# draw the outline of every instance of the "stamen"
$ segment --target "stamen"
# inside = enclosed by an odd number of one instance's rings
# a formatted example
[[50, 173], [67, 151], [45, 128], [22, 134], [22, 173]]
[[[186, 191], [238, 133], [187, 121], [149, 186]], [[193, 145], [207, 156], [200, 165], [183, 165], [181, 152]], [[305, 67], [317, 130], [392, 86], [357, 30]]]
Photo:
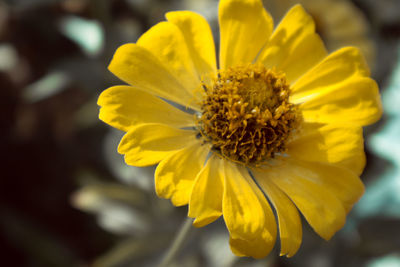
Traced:
[[220, 71], [212, 86], [208, 86], [202, 104], [202, 114], [198, 121], [198, 126], [202, 135], [213, 145], [214, 150], [218, 151], [221, 155], [233, 161], [247, 165], [258, 165], [275, 156], [276, 153], [282, 153], [286, 151], [286, 145], [291, 133], [296, 127], [300, 117], [295, 105], [289, 102], [290, 89], [284, 74], [273, 69], [268, 69], [261, 65], [237, 66], [224, 71]]

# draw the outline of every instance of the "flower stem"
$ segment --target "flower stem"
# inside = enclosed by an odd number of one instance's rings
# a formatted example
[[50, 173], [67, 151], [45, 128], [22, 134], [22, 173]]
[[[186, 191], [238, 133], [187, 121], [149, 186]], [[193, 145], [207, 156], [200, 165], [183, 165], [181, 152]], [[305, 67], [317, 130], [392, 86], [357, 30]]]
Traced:
[[192, 218], [187, 217], [182, 224], [181, 228], [180, 229], [172, 243], [169, 249], [158, 266], [159, 267], [168, 267], [170, 264], [174, 259], [178, 253], [187, 237], [190, 231], [193, 220]]

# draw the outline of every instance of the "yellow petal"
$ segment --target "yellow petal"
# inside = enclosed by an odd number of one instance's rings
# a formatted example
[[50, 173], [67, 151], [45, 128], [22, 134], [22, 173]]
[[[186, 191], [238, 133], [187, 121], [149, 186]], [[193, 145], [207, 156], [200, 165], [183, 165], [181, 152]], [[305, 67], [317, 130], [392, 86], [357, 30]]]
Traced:
[[268, 40], [273, 29], [273, 22], [271, 17], [266, 11], [263, 6], [262, 1], [258, 0], [221, 0], [219, 4], [220, 45], [220, 68], [224, 69], [238, 65], [248, 63], [252, 63], [255, 59], [257, 55]]
[[[200, 81], [184, 38], [183, 34], [177, 26], [170, 22], [163, 21], [155, 25], [142, 35], [137, 42], [137, 45], [144, 48], [151, 53], [161, 62], [189, 93], [193, 94], [198, 90], [200, 90]], [[200, 97], [199, 93], [194, 96]]]
[[343, 168], [323, 163], [309, 162], [297, 160], [291, 163], [291, 167], [293, 171], [299, 173], [303, 177], [317, 184], [321, 185], [325, 188], [341, 202], [346, 212], [349, 212], [353, 206], [360, 198], [364, 192], [364, 186], [359, 177], [352, 172]]
[[265, 219], [262, 204], [258, 196], [254, 191], [254, 187], [250, 177], [243, 171], [241, 166], [235, 166], [233, 163], [225, 162], [225, 175], [223, 203], [224, 218], [232, 237], [246, 239], [254, 239], [261, 231], [265, 223]]
[[284, 72], [289, 83], [293, 82], [324, 58], [327, 54], [325, 47], [319, 36], [315, 32], [315, 25], [313, 20], [300, 5], [296, 5], [288, 12], [274, 32], [266, 46], [260, 54], [257, 61], [262, 63], [269, 68], [275, 67]]
[[371, 124], [377, 121], [382, 116], [382, 107], [378, 87], [375, 81], [369, 78], [363, 77], [356, 77], [340, 83], [333, 84], [309, 95], [304, 98], [305, 102], [300, 105], [300, 109], [302, 113], [304, 120], [308, 122], [329, 123], [348, 123], [354, 126], [363, 126]]
[[135, 125], [143, 123], [162, 123], [177, 127], [189, 127], [195, 124], [193, 115], [190, 115], [174, 107], [162, 100], [148, 93], [130, 86], [114, 86], [102, 92], [97, 102], [99, 106], [101, 106], [99, 118], [110, 125], [118, 129], [126, 132]]
[[347, 79], [352, 79], [355, 77], [369, 77], [370, 72], [365, 60], [358, 49], [353, 47], [345, 47], [333, 52], [318, 64], [311, 69], [293, 84], [291, 88], [293, 92], [290, 100], [295, 103], [304, 102], [303, 98], [314, 94], [327, 87], [335, 84], [344, 82]]
[[[276, 231], [275, 227], [276, 227], [275, 221], [271, 221], [271, 225], [273, 224], [274, 230], [271, 228], [272, 226], [266, 225], [257, 238], [253, 239], [248, 239], [234, 238], [231, 236], [229, 241], [230, 247], [232, 251], [236, 256], [243, 257], [251, 257], [259, 259], [266, 257], [271, 251], [275, 244], [276, 235]], [[271, 212], [271, 216], [273, 216], [272, 211]], [[274, 220], [276, 218], [271, 218]], [[273, 231], [275, 232], [269, 232]]]
[[275, 208], [278, 219], [279, 225], [280, 237], [281, 245], [281, 249], [280, 256], [286, 255], [288, 257], [292, 257], [298, 250], [301, 244], [302, 240], [302, 226], [301, 221], [298, 210], [293, 203], [274, 183], [270, 181], [268, 177], [268, 173], [264, 173], [256, 169], [251, 169], [252, 172], [256, 180]]
[[196, 132], [191, 130], [183, 130], [175, 128], [162, 124], [150, 123], [152, 124], [141, 124], [130, 129], [128, 133], [122, 138], [118, 148], [118, 152], [125, 155], [125, 162], [129, 165], [140, 167], [153, 165], [158, 163], [169, 155], [180, 149], [193, 144], [196, 140]]
[[134, 87], [167, 99], [188, 107], [195, 109], [200, 109], [192, 93], [188, 92], [185, 88], [172, 74], [169, 69], [162, 64], [158, 59], [145, 49], [135, 44], [125, 44], [118, 48], [108, 68], [115, 75], [122, 80], [128, 83]]
[[193, 190], [190, 199], [188, 216], [194, 218], [195, 217], [194, 226], [199, 227], [205, 226], [219, 218], [222, 214], [223, 178], [224, 180], [223, 159], [213, 154], [207, 162], [207, 163], [197, 176], [193, 186]]
[[256, 258], [261, 258], [266, 256], [274, 246], [276, 237], [276, 222], [270, 206], [265, 197], [250, 176], [247, 170], [243, 167], [225, 160], [225, 175], [223, 201], [223, 214], [226, 225], [230, 234], [230, 245], [233, 252], [239, 256], [250, 256]]
[[214, 41], [210, 27], [206, 20], [199, 14], [189, 11], [178, 11], [174, 12], [168, 12], [166, 15], [167, 20], [173, 23], [181, 30], [196, 70], [199, 78], [204, 77], [216, 72], [216, 57]]
[[[318, 178], [329, 174], [330, 169], [327, 169], [326, 173], [316, 173], [309, 169], [299, 168], [288, 162], [281, 162], [281, 163], [266, 170], [267, 177], [279, 187], [295, 204], [302, 213], [313, 229], [323, 238], [328, 240], [340, 229], [344, 226], [346, 213], [342, 204], [334, 194], [328, 184], [319, 183]], [[334, 177], [337, 179], [343, 178], [341, 177]], [[354, 175], [349, 171], [347, 172]]]
[[327, 125], [304, 123], [291, 141], [287, 145], [289, 155], [301, 160], [334, 164], [352, 170], [356, 175], [360, 175], [365, 165], [365, 159], [363, 137], [362, 128], [355, 126], [347, 126], [331, 124]]
[[157, 195], [163, 198], [170, 199], [175, 206], [180, 206], [188, 204], [193, 185], [196, 177], [202, 168], [210, 149], [210, 145], [202, 145], [200, 141], [196, 141], [194, 145], [182, 149], [168, 156], [161, 161], [157, 167], [155, 173], [155, 186]]

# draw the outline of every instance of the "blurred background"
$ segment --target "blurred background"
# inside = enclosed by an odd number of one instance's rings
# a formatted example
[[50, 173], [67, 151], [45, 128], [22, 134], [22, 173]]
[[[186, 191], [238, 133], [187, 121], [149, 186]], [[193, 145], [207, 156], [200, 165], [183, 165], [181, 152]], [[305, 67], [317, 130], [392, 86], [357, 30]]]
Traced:
[[[157, 22], [164, 20], [164, 13], [173, 10], [193, 10], [205, 16], [211, 24], [218, 45], [217, 0], [0, 0], [0, 145], [1, 149], [0, 210], [0, 226], [1, 266], [102, 266], [106, 267], [141, 266], [154, 266], [160, 261], [186, 216], [187, 207], [174, 208], [168, 200], [157, 199], [154, 191], [153, 178], [154, 168], [136, 168], [126, 166], [115, 150], [123, 133], [112, 129], [98, 120], [97, 96], [107, 87], [122, 83], [106, 70], [114, 52], [119, 45], [136, 41], [141, 34]], [[290, 259], [279, 257], [279, 246], [264, 260], [238, 259], [229, 251], [227, 231], [220, 220], [204, 228], [192, 231], [176, 261], [170, 266], [213, 266], [218, 267], [257, 266], [295, 266], [324, 267], [339, 266], [400, 267], [400, 138], [400, 0], [268, 0], [263, 2], [278, 22], [289, 6], [301, 2], [315, 19], [318, 30], [330, 51], [345, 45], [355, 45], [361, 48], [381, 89], [385, 113], [379, 122], [365, 130], [366, 148], [368, 163], [362, 178], [368, 187], [366, 193], [350, 214], [346, 226], [329, 242], [322, 241], [304, 222], [304, 241], [297, 255]]]

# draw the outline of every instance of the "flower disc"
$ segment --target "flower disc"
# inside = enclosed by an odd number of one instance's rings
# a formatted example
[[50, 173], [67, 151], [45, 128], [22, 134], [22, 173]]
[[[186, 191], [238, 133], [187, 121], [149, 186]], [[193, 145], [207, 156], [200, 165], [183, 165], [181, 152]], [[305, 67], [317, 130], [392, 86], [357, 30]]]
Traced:
[[202, 104], [202, 115], [199, 121], [199, 127], [202, 133], [213, 145], [215, 150], [219, 151], [223, 156], [240, 163], [257, 165], [266, 160], [274, 157], [274, 155], [285, 151], [285, 144], [294, 128], [299, 117], [294, 104], [289, 103], [290, 90], [284, 75], [272, 69], [268, 69], [261, 65], [249, 65], [230, 68], [225, 71], [220, 71], [218, 77], [210, 88], [206, 86], [206, 97]]

